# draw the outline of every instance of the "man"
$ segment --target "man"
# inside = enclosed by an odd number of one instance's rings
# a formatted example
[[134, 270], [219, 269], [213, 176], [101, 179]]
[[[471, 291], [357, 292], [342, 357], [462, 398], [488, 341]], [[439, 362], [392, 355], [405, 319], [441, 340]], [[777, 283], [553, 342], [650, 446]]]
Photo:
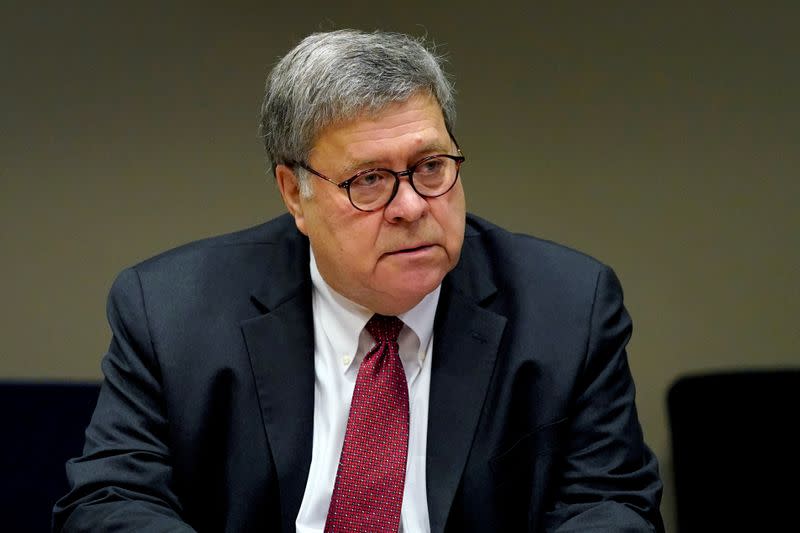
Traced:
[[105, 380], [83, 454], [66, 466], [73, 489], [54, 508], [55, 530], [236, 531], [662, 531], [658, 508], [661, 489], [655, 458], [643, 442], [625, 350], [631, 327], [616, 277], [608, 268], [581, 254], [544, 241], [507, 232], [467, 213], [459, 173], [464, 157], [453, 135], [454, 107], [452, 88], [434, 55], [405, 35], [339, 31], [308, 36], [281, 60], [269, 76], [262, 111], [262, 134], [288, 214], [252, 229], [187, 245], [125, 270], [113, 284], [108, 309], [113, 338], [103, 365]]

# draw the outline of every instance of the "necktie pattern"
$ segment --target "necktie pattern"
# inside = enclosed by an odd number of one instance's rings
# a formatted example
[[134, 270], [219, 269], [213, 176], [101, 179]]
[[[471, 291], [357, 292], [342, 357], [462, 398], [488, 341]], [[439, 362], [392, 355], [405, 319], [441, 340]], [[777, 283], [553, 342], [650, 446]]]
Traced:
[[397, 532], [399, 528], [407, 458], [409, 423], [408, 389], [404, 370], [399, 357], [398, 335], [404, 323], [396, 317], [374, 315], [365, 327], [376, 341], [360, 365], [353, 394], [343, 447], [325, 527], [325, 533], [359, 532], [364, 531]]

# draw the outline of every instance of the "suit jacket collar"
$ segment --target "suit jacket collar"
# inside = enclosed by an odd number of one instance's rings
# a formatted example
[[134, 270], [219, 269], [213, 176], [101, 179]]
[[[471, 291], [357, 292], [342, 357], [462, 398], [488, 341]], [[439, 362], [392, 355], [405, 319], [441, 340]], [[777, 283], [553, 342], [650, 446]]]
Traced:
[[[262, 315], [241, 323], [255, 379], [264, 424], [279, 484], [283, 529], [292, 532], [302, 499], [311, 461], [314, 398], [313, 327], [308, 241], [291, 225], [269, 245], [264, 267], [270, 269], [254, 289], [251, 299]], [[485, 256], [476, 249], [477, 234], [468, 228], [459, 264], [445, 277], [435, 320], [426, 463], [428, 507], [432, 532], [443, 531], [469, 453], [505, 324], [505, 318], [485, 308], [496, 292]]]

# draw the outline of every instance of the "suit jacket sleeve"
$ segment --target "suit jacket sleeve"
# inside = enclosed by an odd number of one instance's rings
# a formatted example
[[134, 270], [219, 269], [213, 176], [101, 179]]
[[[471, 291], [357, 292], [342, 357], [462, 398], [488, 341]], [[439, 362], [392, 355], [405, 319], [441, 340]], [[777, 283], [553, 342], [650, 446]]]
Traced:
[[194, 531], [180, 519], [181, 505], [173, 490], [170, 450], [166, 438], [166, 421], [161, 393], [159, 366], [150, 337], [148, 323], [139, 277], [135, 270], [129, 269], [120, 274], [110, 292], [107, 311], [113, 338], [102, 365], [105, 378], [95, 412], [86, 433], [86, 441], [82, 456], [68, 462], [66, 471], [72, 490], [55, 505], [53, 520], [53, 531]]
[[545, 518], [546, 530], [563, 533], [578, 531], [664, 531], [658, 507], [660, 499], [661, 486], [655, 457], [645, 444], [634, 404], [635, 389], [627, 360], [626, 347], [632, 329], [631, 320], [622, 303], [622, 292], [618, 279], [610, 269], [605, 268], [598, 276], [592, 312], [586, 358], [578, 384], [565, 449], [565, 454], [554, 504]]

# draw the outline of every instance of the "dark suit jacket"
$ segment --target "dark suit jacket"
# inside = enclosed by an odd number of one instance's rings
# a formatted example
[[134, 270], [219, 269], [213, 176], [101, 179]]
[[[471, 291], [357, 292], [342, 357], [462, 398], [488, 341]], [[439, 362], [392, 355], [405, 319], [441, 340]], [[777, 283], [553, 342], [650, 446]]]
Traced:
[[[82, 456], [67, 463], [72, 490], [55, 506], [55, 530], [176, 531], [293, 531], [311, 461], [314, 385], [312, 316], [308, 242], [286, 215], [263, 225], [234, 234], [193, 243], [151, 259], [121, 273], [110, 292], [108, 311], [113, 338], [102, 366], [105, 379]], [[639, 531], [662, 530], [658, 508], [661, 488], [655, 457], [644, 444], [634, 404], [634, 388], [624, 348], [632, 330], [617, 279], [610, 269], [586, 256], [551, 243], [511, 233], [469, 215], [461, 261], [445, 279], [435, 320], [427, 450], [427, 492], [432, 532], [543, 531]]]

